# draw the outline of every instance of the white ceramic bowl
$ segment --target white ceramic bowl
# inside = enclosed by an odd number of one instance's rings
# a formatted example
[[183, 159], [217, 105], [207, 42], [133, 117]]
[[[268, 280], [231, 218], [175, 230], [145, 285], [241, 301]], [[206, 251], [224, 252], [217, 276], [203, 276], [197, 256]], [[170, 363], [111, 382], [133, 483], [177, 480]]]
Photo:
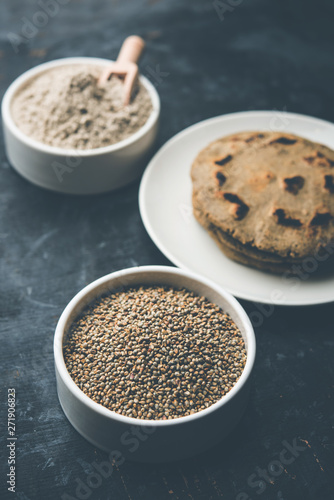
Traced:
[[[104, 276], [87, 286], [74, 297], [65, 309], [60, 318], [55, 332], [54, 351], [58, 396], [65, 414], [77, 431], [94, 445], [109, 452], [118, 451], [124, 458], [137, 461], [158, 462], [187, 458], [207, 449], [218, 442], [230, 432], [242, 416], [248, 397], [249, 381], [255, 358], [255, 338], [252, 326], [245, 312], [237, 300], [212, 282], [190, 272], [176, 268], [161, 266], [145, 266], [127, 269]], [[240, 330], [245, 341], [247, 352], [247, 361], [241, 376], [233, 388], [219, 401], [206, 409], [191, 415], [171, 420], [142, 420], [118, 414], [93, 401], [80, 390], [70, 376], [66, 368], [63, 356], [63, 342], [72, 323], [86, 305], [99, 296], [120, 287], [139, 284], [160, 284], [186, 288], [198, 294], [206, 296], [210, 300], [223, 308], [232, 318]]]
[[11, 105], [13, 98], [20, 87], [32, 78], [52, 68], [59, 66], [75, 64], [94, 64], [103, 67], [110, 64], [110, 60], [97, 58], [82, 57], [60, 59], [39, 65], [24, 73], [13, 82], [6, 91], [2, 103], [2, 115], [4, 135], [7, 157], [14, 168], [26, 179], [39, 186], [55, 191], [73, 194], [91, 194], [109, 191], [119, 188], [131, 182], [140, 176], [146, 164], [157, 133], [160, 110], [160, 102], [158, 94], [154, 87], [144, 76], [140, 76], [140, 80], [149, 93], [153, 106], [152, 112], [146, 123], [135, 133], [128, 138], [115, 144], [101, 148], [82, 150], [65, 149], [49, 146], [30, 138], [17, 127], [11, 115]]

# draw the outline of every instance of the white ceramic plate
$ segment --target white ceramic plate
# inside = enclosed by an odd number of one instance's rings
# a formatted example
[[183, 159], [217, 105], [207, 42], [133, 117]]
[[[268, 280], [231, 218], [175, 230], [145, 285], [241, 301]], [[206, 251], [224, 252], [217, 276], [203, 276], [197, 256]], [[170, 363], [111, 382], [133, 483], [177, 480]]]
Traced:
[[283, 277], [253, 269], [237, 263], [225, 257], [214, 241], [197, 222], [192, 213], [190, 168], [195, 157], [207, 144], [223, 136], [242, 131], [255, 130], [290, 132], [334, 148], [334, 124], [319, 119], [291, 113], [276, 111], [256, 111], [230, 114], [203, 121], [182, 131], [166, 143], [151, 160], [143, 176], [140, 188], [139, 203], [142, 220], [152, 240], [171, 262], [180, 267], [200, 274], [214, 281], [237, 297], [258, 302], [281, 305], [307, 305], [324, 303], [334, 301], [334, 272], [317, 275], [313, 270], [319, 265], [315, 259], [307, 260], [300, 270], [300, 278], [294, 278], [290, 275]]

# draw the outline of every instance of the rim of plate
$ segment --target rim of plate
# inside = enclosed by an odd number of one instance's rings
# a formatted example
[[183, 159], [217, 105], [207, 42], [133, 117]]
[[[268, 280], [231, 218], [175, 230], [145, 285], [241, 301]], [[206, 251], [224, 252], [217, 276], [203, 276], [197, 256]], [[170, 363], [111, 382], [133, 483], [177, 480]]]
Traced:
[[[145, 194], [151, 171], [153, 171], [159, 159], [165, 152], [169, 148], [181, 138], [187, 136], [193, 132], [216, 122], [227, 121], [237, 118], [241, 119], [254, 116], [254, 118], [270, 116], [277, 116], [277, 111], [263, 110], [246, 111], [231, 113], [214, 117], [200, 121], [182, 130], [170, 138], [156, 153], [150, 161], [147, 166], [142, 177], [139, 190], [139, 208], [142, 221], [147, 232], [153, 242], [162, 253], [174, 264], [180, 268], [193, 273], [201, 274], [200, 272], [186, 265], [168, 249], [157, 235], [150, 221], [150, 217], [145, 205]], [[289, 300], [289, 302], [284, 303], [260, 296], [257, 293], [251, 294], [239, 290], [232, 287], [217, 283], [232, 295], [240, 299], [279, 306], [289, 307], [317, 305], [330, 303], [334, 301], [334, 292], [333, 296], [303, 300]], [[319, 118], [292, 112], [284, 112], [285, 116], [325, 126], [330, 126], [334, 128], [334, 123]], [[211, 280], [213, 278], [204, 277]]]

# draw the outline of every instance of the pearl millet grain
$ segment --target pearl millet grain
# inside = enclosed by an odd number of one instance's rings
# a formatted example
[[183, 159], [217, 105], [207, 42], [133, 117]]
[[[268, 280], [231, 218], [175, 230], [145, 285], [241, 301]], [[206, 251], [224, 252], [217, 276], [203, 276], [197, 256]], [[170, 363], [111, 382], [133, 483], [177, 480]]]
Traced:
[[171, 419], [192, 414], [208, 407], [222, 398], [235, 384], [243, 371], [246, 361], [246, 350], [240, 331], [230, 317], [219, 307], [208, 300], [187, 290], [161, 286], [141, 286], [122, 290], [100, 298], [87, 307], [72, 326], [64, 346], [64, 357], [68, 372], [81, 390], [94, 401], [120, 414], [139, 419]]

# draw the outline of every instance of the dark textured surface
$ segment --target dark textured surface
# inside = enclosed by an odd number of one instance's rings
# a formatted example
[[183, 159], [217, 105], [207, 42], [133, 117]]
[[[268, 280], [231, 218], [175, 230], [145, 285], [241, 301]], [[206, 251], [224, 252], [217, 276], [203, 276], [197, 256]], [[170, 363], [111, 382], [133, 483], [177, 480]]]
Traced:
[[[58, 13], [26, 43], [13, 48], [7, 33], [22, 34], [23, 17], [31, 19], [39, 9], [37, 1], [3, 0], [0, 5], [1, 32], [0, 45], [0, 82], [2, 94], [13, 79], [33, 65], [59, 57], [80, 55], [114, 57], [124, 37], [134, 32], [143, 35], [148, 41], [148, 48], [142, 62], [142, 71], [156, 83], [162, 102], [162, 118], [159, 145], [189, 124], [223, 113], [252, 109], [286, 109], [334, 121], [333, 64], [334, 34], [333, 27], [334, 5], [331, 0], [320, 2], [297, 0], [291, 2], [256, 0], [233, 0], [217, 3], [226, 12], [224, 21], [220, 19], [212, 2], [176, 0], [153, 1], [118, 0], [63, 1]], [[135, 265], [168, 263], [149, 239], [140, 220], [137, 201], [138, 184], [109, 195], [80, 198], [53, 194], [37, 188], [20, 178], [7, 164], [1, 136], [0, 195], [1, 306], [0, 317], [1, 339], [1, 480], [2, 498], [13, 498], [16, 494], [6, 493], [7, 453], [6, 404], [8, 387], [15, 387], [17, 394], [17, 499], [80, 498], [74, 493], [79, 480], [86, 483], [94, 461], [104, 461], [106, 456], [79, 436], [65, 418], [57, 401], [52, 350], [53, 333], [59, 315], [71, 297], [87, 283], [111, 271]], [[203, 455], [184, 462], [166, 465], [141, 465], [125, 462], [85, 498], [108, 500], [223, 499], [333, 500], [333, 365], [334, 349], [333, 304], [319, 307], [265, 310], [263, 324], [256, 329], [258, 348], [251, 399], [243, 420], [228, 439]], [[265, 490], [256, 484], [261, 469], [269, 470], [273, 460], [278, 460], [285, 441], [291, 444], [294, 438], [303, 449], [281, 470], [264, 479]], [[152, 76], [158, 64], [165, 74], [161, 79]], [[258, 311], [256, 304], [244, 303], [248, 312]]]

